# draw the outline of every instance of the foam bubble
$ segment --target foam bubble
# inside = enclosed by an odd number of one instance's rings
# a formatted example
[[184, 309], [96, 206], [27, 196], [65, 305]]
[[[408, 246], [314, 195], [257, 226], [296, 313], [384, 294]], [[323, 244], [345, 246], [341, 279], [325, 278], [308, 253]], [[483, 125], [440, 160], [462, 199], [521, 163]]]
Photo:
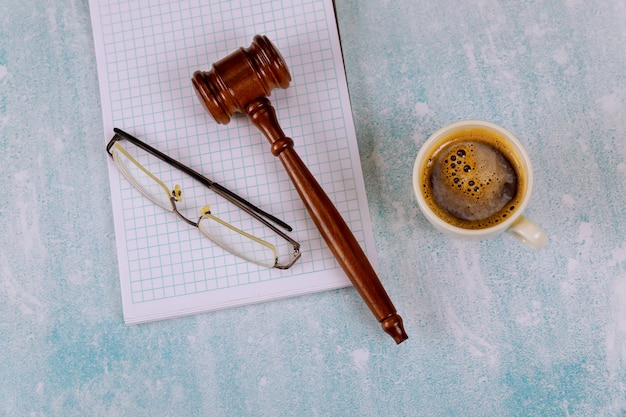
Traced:
[[517, 178], [514, 169], [508, 160], [496, 148], [481, 142], [459, 142], [441, 151], [436, 160], [432, 172], [431, 181], [434, 199], [443, 208], [455, 217], [465, 220], [473, 221], [485, 219], [495, 214], [505, 207], [514, 197], [517, 191]]

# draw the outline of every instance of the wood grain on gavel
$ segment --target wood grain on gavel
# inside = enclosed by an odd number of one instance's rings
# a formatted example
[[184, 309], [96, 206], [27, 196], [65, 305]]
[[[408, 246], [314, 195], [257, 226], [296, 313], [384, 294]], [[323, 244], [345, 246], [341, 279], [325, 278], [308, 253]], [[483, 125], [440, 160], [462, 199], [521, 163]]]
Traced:
[[344, 271], [384, 329], [398, 344], [408, 338], [404, 330], [402, 321], [363, 250], [336, 208], [294, 149], [292, 139], [285, 136], [278, 122], [275, 111], [267, 97], [273, 88], [287, 88], [291, 80], [285, 61], [267, 37], [256, 35], [249, 48], [241, 48], [215, 63], [209, 72], [195, 71], [192, 81], [199, 98], [211, 116], [220, 124], [227, 124], [235, 112], [245, 113], [270, 142], [272, 154], [280, 159], [315, 224]]

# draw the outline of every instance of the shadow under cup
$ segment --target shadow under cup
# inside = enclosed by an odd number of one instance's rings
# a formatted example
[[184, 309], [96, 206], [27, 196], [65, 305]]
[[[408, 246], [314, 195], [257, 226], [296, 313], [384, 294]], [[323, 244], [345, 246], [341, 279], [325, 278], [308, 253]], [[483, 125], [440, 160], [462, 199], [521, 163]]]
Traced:
[[[440, 231], [457, 237], [482, 239], [507, 231], [511, 232], [514, 236], [531, 247], [538, 248], [544, 245], [547, 238], [539, 228], [522, 216], [523, 211], [529, 202], [533, 184], [533, 173], [529, 156], [522, 145], [511, 132], [490, 122], [475, 120], [466, 120], [447, 125], [436, 132], [422, 145], [415, 162], [413, 173], [413, 187], [420, 209], [431, 224]], [[505, 181], [491, 169], [495, 163], [480, 163], [478, 152], [478, 147], [491, 148], [491, 152], [499, 158], [504, 157], [514, 171], [514, 185], [506, 183], [512, 198], [501, 200], [505, 203], [483, 218], [463, 217], [467, 215], [454, 210], [466, 208], [469, 214], [481, 209], [478, 205], [483, 204], [489, 198], [484, 195], [494, 189], [491, 196], [505, 192], [494, 188], [494, 184]], [[435, 198], [433, 187], [433, 178], [437, 178], [438, 184], [442, 175], [451, 191], [450, 197], [453, 208], [446, 209], [440, 204], [441, 198]], [[466, 155], [465, 149], [471, 149], [472, 155]]]

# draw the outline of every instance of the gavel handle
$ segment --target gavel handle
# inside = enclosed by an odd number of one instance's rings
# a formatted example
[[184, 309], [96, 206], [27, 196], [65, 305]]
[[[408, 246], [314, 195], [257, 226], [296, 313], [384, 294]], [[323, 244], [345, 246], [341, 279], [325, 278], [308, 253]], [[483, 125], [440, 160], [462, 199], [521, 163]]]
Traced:
[[313, 220], [327, 244], [350, 280], [383, 328], [398, 344], [408, 338], [404, 330], [401, 316], [397, 314], [394, 306], [370, 263], [358, 242], [334, 205], [299, 156], [293, 147], [293, 140], [285, 136], [278, 123], [275, 111], [268, 99], [260, 97], [246, 106], [246, 112], [253, 123], [260, 129], [270, 142], [272, 153], [280, 159]]

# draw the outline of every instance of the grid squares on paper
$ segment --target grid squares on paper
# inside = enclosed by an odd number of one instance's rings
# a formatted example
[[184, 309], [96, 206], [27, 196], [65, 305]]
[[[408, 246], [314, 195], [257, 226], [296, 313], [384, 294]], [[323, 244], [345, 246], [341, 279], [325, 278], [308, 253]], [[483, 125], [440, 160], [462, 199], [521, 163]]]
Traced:
[[[216, 247], [197, 231], [141, 196], [123, 178], [113, 185], [121, 190], [121, 208], [128, 263], [127, 267], [133, 303], [141, 303], [251, 284], [274, 279], [337, 268], [337, 262], [327, 248], [278, 162], [269, 154], [267, 144], [245, 121], [235, 118], [226, 129], [211, 123], [198, 105], [189, 78], [196, 69], [209, 69], [211, 59], [228, 55], [257, 33], [266, 33], [286, 58], [293, 80], [289, 89], [271, 94], [283, 128], [296, 142], [296, 148], [361, 242], [364, 237], [352, 160], [355, 156], [345, 123], [346, 98], [341, 98], [337, 77], [344, 72], [329, 35], [327, 9], [322, 1], [314, 0], [298, 2], [265, 1], [253, 6], [244, 6], [238, 1], [218, 1], [205, 5], [198, 2], [143, 1], [135, 2], [102, 0], [99, 9], [107, 72], [110, 123], [127, 130], [177, 159], [232, 189], [276, 215], [295, 224], [293, 237], [303, 245], [304, 256], [291, 270], [277, 274], [242, 261]], [[224, 215], [237, 217], [236, 213], [228, 211]]]

